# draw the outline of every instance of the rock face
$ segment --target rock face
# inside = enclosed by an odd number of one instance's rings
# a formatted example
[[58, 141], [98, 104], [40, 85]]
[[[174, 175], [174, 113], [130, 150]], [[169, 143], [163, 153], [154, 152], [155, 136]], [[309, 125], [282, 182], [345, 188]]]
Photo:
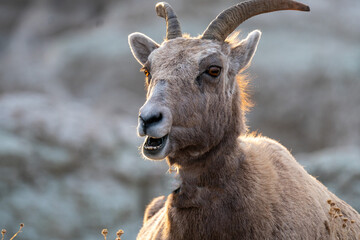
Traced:
[[[165, 163], [144, 161], [137, 148], [143, 140], [136, 137], [137, 113], [144, 100], [143, 75], [137, 71], [140, 67], [131, 55], [127, 42], [127, 34], [137, 31], [143, 32], [160, 43], [165, 35], [165, 22], [156, 16], [153, 2], [140, 0], [104, 1], [89, 0], [69, 1], [2, 0], [0, 4], [0, 227], [15, 233], [19, 222], [26, 223], [20, 239], [99, 239], [101, 228], [109, 228], [110, 236], [119, 228], [125, 229], [124, 239], [134, 239], [140, 227], [145, 206], [153, 197], [171, 192], [172, 186]], [[360, 53], [359, 32], [353, 29], [360, 29], [360, 1], [354, 0], [344, 2], [320, 0], [310, 4], [316, 11], [303, 15], [287, 12], [257, 17], [244, 23], [241, 27], [245, 33], [257, 28], [263, 30], [263, 36], [249, 73], [254, 73], [251, 89], [256, 106], [248, 116], [250, 128], [278, 140], [293, 150], [309, 172], [316, 176], [332, 190], [359, 210], [359, 196], [360, 94]], [[184, 30], [197, 36], [217, 13], [231, 4], [223, 1], [183, 0], [171, 3], [177, 11]]]
[[132, 239], [141, 222], [139, 220], [147, 199], [160, 192], [160, 187], [164, 185], [166, 168], [154, 166], [140, 158], [136, 148], [139, 143], [134, 137], [133, 128], [123, 128], [132, 124], [128, 119], [104, 114], [100, 110], [89, 109], [87, 105], [56, 100], [49, 96], [23, 93], [19, 94], [4, 94], [0, 99], [1, 114], [0, 119], [1, 128], [0, 133], [0, 189], [1, 195], [0, 202], [2, 210], [0, 214], [1, 225], [9, 230], [20, 222], [26, 222], [27, 228], [23, 239], [35, 239], [41, 236], [53, 236], [57, 239], [94, 238], [102, 228], [108, 227], [114, 231], [120, 228], [129, 229], [128, 237]]
[[[99, 239], [101, 229], [107, 227], [114, 236], [117, 229], [122, 228], [126, 230], [126, 238], [134, 240], [141, 223], [144, 208], [150, 199], [167, 191], [167, 167], [163, 164], [151, 163], [142, 159], [138, 150], [141, 140], [136, 137], [137, 112], [143, 101], [143, 96], [131, 90], [131, 77], [127, 74], [137, 73], [137, 66], [132, 70], [126, 70], [128, 47], [123, 35], [124, 29], [115, 31], [123, 21], [116, 16], [101, 28], [98, 21], [107, 17], [112, 18], [103, 8], [110, 8], [115, 5], [118, 13], [125, 12], [120, 3], [105, 1], [99, 5], [97, 1], [68, 2], [62, 1], [26, 1], [16, 3], [12, 1], [3, 1], [0, 5], [1, 12], [8, 13], [8, 25], [0, 29], [8, 39], [1, 39], [0, 46], [0, 154], [0, 226], [7, 229], [9, 234], [17, 230], [18, 223], [24, 222], [26, 226], [22, 234], [21, 239]], [[138, 76], [139, 89], [143, 88], [142, 78]], [[15, 14], [17, 23], [11, 25]], [[120, 39], [125, 42], [115, 44]]]

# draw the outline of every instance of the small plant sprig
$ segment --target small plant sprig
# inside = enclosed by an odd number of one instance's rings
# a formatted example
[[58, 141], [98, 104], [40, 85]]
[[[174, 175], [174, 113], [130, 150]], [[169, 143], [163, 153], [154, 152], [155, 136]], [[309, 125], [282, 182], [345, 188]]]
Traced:
[[117, 236], [116, 240], [121, 240], [121, 236], [124, 232], [124, 231], [120, 229], [121, 230], [118, 230], [116, 234]]
[[[21, 231], [24, 226], [24, 223], [20, 223], [20, 225], [19, 230], [9, 239], [11, 240], [15, 239], [15, 238]], [[7, 231], [5, 230], [7, 229], [2, 229], [1, 232], [2, 237], [1, 240], [4, 240], [5, 235]]]
[[108, 230], [107, 229], [103, 229], [101, 233], [104, 237], [104, 240], [108, 240], [107, 239]]
[[[117, 236], [115, 240], [121, 240], [121, 235], [125, 233], [124, 232], [122, 229], [119, 229], [116, 234], [116, 236]], [[108, 229], [103, 229], [101, 232], [101, 233], [104, 237], [104, 240], [107, 240]]]
[[335, 224], [334, 222], [336, 218], [340, 219], [340, 223], [342, 226], [342, 234], [346, 236], [346, 238], [351, 230], [352, 234], [356, 235], [355, 231], [354, 230], [351, 225], [355, 223], [355, 220], [350, 220], [343, 215], [340, 208], [336, 206], [336, 203], [329, 199], [327, 202], [330, 206], [329, 214], [331, 218], [331, 222], [330, 220], [331, 226], [330, 234], [331, 236], [333, 232], [335, 235]]
[[1, 230], [2, 238], [1, 240], [4, 240], [4, 237], [6, 233], [6, 229], [3, 229]]

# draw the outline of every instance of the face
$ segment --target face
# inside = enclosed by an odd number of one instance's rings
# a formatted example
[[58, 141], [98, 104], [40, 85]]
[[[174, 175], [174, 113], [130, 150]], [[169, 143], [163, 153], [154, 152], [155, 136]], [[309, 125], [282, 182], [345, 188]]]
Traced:
[[[151, 53], [143, 67], [146, 76], [147, 94], [147, 100], [139, 112], [138, 135], [146, 137], [143, 147], [143, 154], [147, 157], [153, 159], [162, 159], [169, 155], [176, 155], [177, 152], [181, 151], [191, 155], [196, 155], [208, 149], [211, 142], [215, 141], [214, 136], [221, 137], [222, 133], [215, 123], [218, 123], [226, 118], [227, 109], [224, 105], [221, 112], [213, 111], [229, 100], [229, 95], [225, 93], [226, 74], [228, 69], [227, 57], [229, 53], [229, 46], [217, 44], [210, 41], [206, 42], [198, 39], [175, 39], [165, 43]], [[207, 138], [214, 134], [211, 141]]]
[[[194, 158], [206, 152], [221, 141], [234, 119], [233, 103], [237, 95], [238, 87], [234, 79], [240, 68], [248, 64], [236, 61], [238, 52], [243, 55], [248, 53], [239, 51], [238, 46], [232, 46], [228, 43], [209, 40], [181, 38], [166, 41], [159, 46], [150, 39], [144, 39], [144, 35], [137, 35], [141, 40], [129, 37], [129, 41], [134, 55], [143, 66], [142, 70], [146, 76], [147, 100], [139, 110], [138, 131], [139, 136], [146, 137], [142, 147], [143, 155], [150, 159], [159, 160], [168, 157], [174, 158], [179, 157]], [[238, 49], [235, 56], [234, 49]]]

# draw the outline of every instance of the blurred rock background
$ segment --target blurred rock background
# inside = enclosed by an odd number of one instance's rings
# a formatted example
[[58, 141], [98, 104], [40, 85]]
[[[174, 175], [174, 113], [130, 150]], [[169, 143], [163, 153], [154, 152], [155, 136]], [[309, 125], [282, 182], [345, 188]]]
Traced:
[[[172, 191], [172, 179], [164, 162], [145, 161], [140, 155], [138, 147], [143, 140], [136, 137], [137, 111], [144, 101], [144, 78], [130, 52], [127, 42], [127, 34], [137, 31], [144, 33], [160, 43], [165, 35], [165, 22], [155, 15], [154, 7], [157, 1], [133, 0], [1, 0], [0, 5], [0, 227], [15, 233], [20, 222], [26, 223], [20, 239], [101, 239], [100, 230], [107, 227], [112, 237], [119, 227], [125, 230], [124, 239], [134, 239], [141, 224], [144, 207], [155, 196]], [[307, 170], [342, 198], [360, 210], [360, 10], [359, 0], [303, 0], [311, 6], [311, 13], [281, 12], [254, 17], [241, 25], [241, 38], [256, 28], [264, 32], [253, 63], [247, 72], [252, 78], [251, 91], [255, 106], [248, 116], [250, 129], [280, 141], [294, 153]], [[238, 1], [192, 0], [170, 0], [180, 19], [184, 31], [196, 37], [219, 12]]]

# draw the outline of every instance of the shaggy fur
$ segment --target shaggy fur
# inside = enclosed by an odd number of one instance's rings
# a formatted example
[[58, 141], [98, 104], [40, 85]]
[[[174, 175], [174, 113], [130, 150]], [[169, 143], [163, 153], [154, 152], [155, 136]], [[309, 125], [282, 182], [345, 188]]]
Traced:
[[[129, 41], [134, 54], [149, 74], [147, 85], [148, 93], [146, 102], [139, 113], [166, 109], [166, 131], [169, 135], [166, 149], [154, 160], [165, 156], [169, 165], [177, 167], [181, 182], [180, 188], [167, 196], [154, 199], [146, 209], [143, 226], [136, 239], [205, 239], [209, 240], [244, 239], [354, 239], [360, 235], [360, 216], [355, 210], [331, 193], [318, 181], [307, 173], [296, 161], [286, 148], [271, 139], [246, 135], [246, 126], [244, 116], [246, 97], [243, 88], [244, 84], [240, 78], [240, 87], [236, 80], [236, 75], [249, 65], [256, 48], [261, 32], [255, 31], [244, 40], [238, 43], [213, 41], [194, 38], [178, 38], [164, 42], [159, 46], [136, 34], [130, 36]], [[213, 64], [222, 67], [220, 77], [212, 77], [204, 72]], [[153, 49], [146, 59], [147, 49]], [[141, 38], [141, 44], [137, 44], [137, 38]], [[343, 227], [345, 216], [348, 220]], [[332, 205], [328, 204], [329, 199]]]

